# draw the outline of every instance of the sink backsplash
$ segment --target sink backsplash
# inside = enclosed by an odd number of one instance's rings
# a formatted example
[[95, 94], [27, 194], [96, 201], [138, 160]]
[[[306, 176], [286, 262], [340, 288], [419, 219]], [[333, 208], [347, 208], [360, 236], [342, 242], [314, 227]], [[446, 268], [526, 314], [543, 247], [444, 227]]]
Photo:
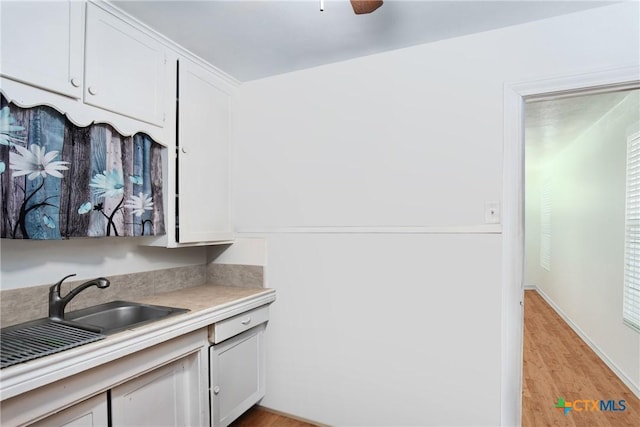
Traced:
[[224, 264], [211, 263], [207, 265], [207, 283], [218, 285], [254, 288], [260, 288], [264, 287], [264, 266], [246, 265]]
[[[66, 311], [77, 310], [94, 305], [116, 300], [133, 300], [157, 294], [205, 284], [257, 288], [264, 287], [264, 272], [262, 266], [219, 264], [212, 263], [207, 265], [186, 266], [146, 272], [107, 276], [111, 283], [107, 289], [88, 288], [75, 297], [67, 306]], [[56, 278], [52, 283], [46, 285], [0, 291], [0, 327], [5, 327], [31, 320], [48, 316], [48, 289], [60, 278]], [[66, 282], [62, 284], [62, 295], [66, 295], [69, 290], [90, 278]]]

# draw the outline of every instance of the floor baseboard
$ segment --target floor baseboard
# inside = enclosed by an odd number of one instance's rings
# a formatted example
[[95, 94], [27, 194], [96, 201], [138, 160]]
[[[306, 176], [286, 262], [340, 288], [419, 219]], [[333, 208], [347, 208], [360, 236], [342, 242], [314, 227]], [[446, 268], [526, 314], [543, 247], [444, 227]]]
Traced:
[[312, 424], [318, 427], [331, 427], [325, 424], [319, 423], [315, 421], [300, 417], [284, 412], [267, 407], [259, 404], [257, 407], [262, 410], [278, 415], [293, 419], [302, 422]]
[[636, 397], [640, 398], [640, 386], [636, 384], [619, 369], [614, 362], [609, 359], [606, 355], [564, 312], [560, 307], [556, 305], [546, 293], [539, 288], [537, 286], [531, 290], [536, 290], [540, 295], [569, 326], [581, 339], [613, 372], [631, 391]]

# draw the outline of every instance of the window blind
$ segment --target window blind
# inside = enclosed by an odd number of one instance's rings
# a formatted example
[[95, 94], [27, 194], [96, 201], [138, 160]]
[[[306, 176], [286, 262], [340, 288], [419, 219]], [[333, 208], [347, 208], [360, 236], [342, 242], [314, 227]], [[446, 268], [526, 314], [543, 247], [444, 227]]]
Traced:
[[640, 132], [628, 138], [627, 155], [626, 184], [625, 243], [625, 263], [623, 309], [623, 318], [624, 322], [640, 333]]

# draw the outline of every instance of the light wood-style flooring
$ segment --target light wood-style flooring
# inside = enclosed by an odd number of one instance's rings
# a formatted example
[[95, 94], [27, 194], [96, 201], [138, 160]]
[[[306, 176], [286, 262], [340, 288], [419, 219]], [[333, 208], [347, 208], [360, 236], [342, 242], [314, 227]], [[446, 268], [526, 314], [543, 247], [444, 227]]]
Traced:
[[[523, 412], [522, 427], [557, 426], [621, 426], [640, 427], [640, 401], [556, 313], [536, 291], [526, 290], [525, 297], [523, 395]], [[572, 402], [576, 400], [626, 400], [626, 410], [621, 412], [582, 411], [572, 410], [566, 415], [555, 405], [560, 397]], [[581, 401], [577, 408], [582, 409], [584, 405]]]
[[254, 406], [230, 425], [229, 427], [317, 427], [313, 424], [312, 424], [287, 417], [264, 409], [258, 406]]

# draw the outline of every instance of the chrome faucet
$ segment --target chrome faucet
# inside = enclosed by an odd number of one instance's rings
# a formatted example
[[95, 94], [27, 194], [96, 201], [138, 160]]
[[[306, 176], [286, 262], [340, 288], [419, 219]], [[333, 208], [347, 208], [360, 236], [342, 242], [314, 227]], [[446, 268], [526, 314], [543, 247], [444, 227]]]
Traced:
[[101, 277], [91, 280], [80, 285], [70, 291], [65, 297], [61, 297], [60, 293], [61, 291], [61, 285], [67, 278], [77, 275], [75, 274], [71, 274], [63, 278], [49, 289], [49, 318], [57, 320], [64, 320], [64, 311], [66, 306], [74, 297], [87, 288], [94, 285], [99, 288], [102, 289], [109, 287], [110, 283], [108, 279]]

